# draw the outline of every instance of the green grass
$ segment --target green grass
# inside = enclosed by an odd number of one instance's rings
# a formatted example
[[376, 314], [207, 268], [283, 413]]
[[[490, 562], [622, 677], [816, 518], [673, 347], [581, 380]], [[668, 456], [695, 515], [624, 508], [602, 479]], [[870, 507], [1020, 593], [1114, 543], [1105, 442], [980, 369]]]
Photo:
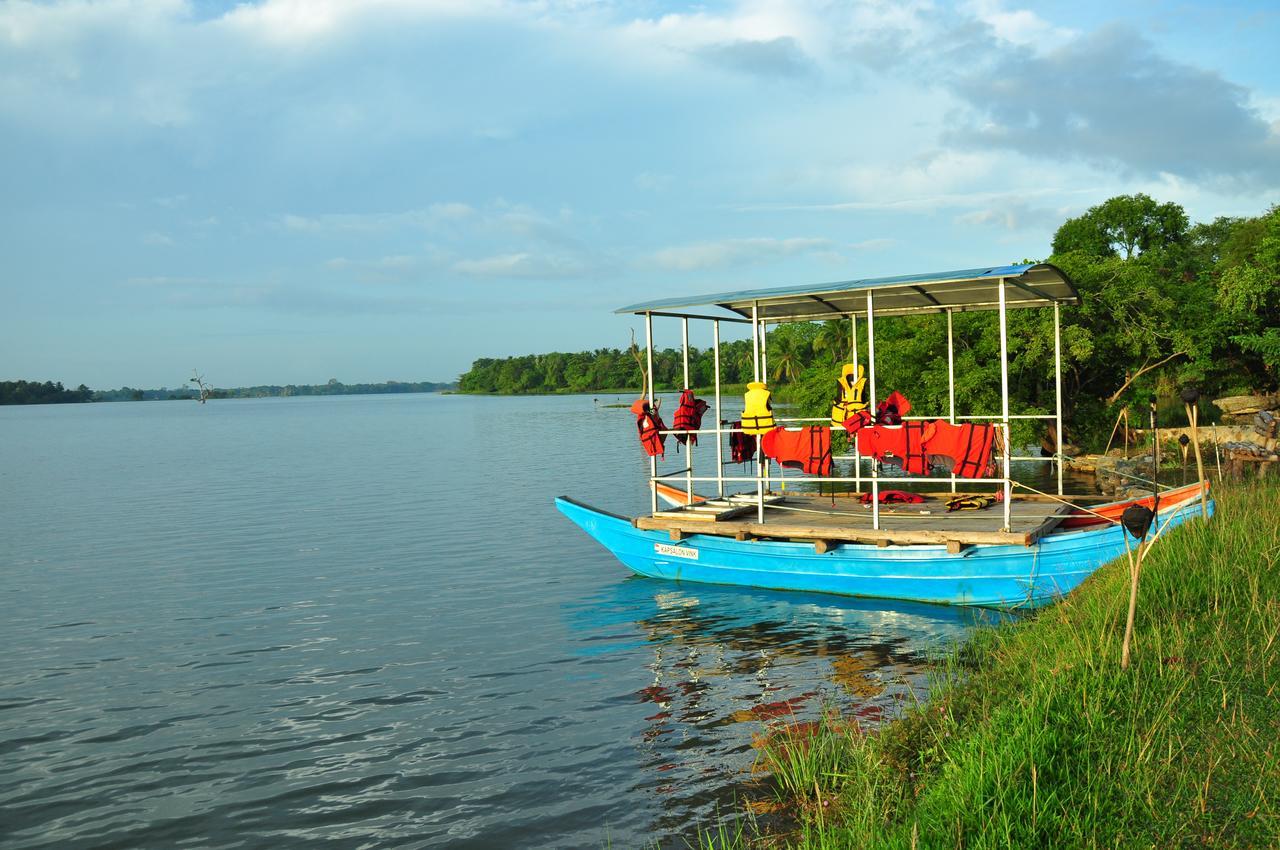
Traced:
[[780, 796], [792, 801], [799, 828], [782, 836], [743, 837], [736, 847], [836, 848], [841, 847], [1280, 847], [1280, 486], [1274, 481], [1218, 487], [1217, 515], [1209, 524], [1194, 521], [1162, 538], [1146, 557], [1141, 578], [1131, 669], [1122, 672], [1119, 663], [1128, 597], [1128, 566], [1123, 560], [1105, 567], [1061, 603], [1025, 620], [980, 630], [944, 663], [930, 701], [872, 735], [859, 735], [832, 718], [800, 733], [773, 735], [762, 756]]

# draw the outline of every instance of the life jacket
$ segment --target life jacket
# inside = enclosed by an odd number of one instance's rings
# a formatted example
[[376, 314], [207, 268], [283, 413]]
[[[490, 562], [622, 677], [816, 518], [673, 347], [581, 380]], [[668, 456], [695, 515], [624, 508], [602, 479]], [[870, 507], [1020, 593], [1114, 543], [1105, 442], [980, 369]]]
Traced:
[[635, 401], [630, 408], [631, 412], [637, 416], [637, 427], [640, 441], [647, 456], [665, 456], [665, 434], [661, 433], [667, 429], [655, 407], [651, 407], [646, 399], [642, 398]]
[[985, 509], [1002, 500], [995, 495], [989, 494], [979, 494], [977, 495], [960, 495], [949, 498], [945, 503], [948, 511]]
[[929, 455], [945, 455], [954, 461], [952, 471], [958, 478], [985, 478], [995, 476], [995, 465], [991, 457], [997, 428], [990, 424], [968, 424], [956, 425], [943, 420], [933, 422], [934, 432], [926, 447]]
[[855, 435], [863, 428], [874, 423], [874, 417], [866, 410], [862, 410], [846, 419], [842, 424], [847, 434], [851, 436]]
[[[923, 503], [926, 499], [919, 494], [897, 490], [879, 491], [879, 502], [887, 504], [906, 504]], [[861, 504], [870, 505], [873, 497], [870, 493], [863, 493], [860, 497]]]
[[730, 425], [729, 443], [732, 461], [739, 464], [748, 462], [754, 459], [757, 451], [757, 440], [755, 436], [742, 432], [742, 422], [736, 421]]
[[911, 409], [911, 402], [898, 391], [894, 391], [883, 401], [877, 405], [876, 420], [878, 424], [896, 425], [901, 423], [903, 418]]
[[[673, 416], [673, 429], [679, 432], [695, 431], [700, 428], [703, 415], [708, 408], [708, 402], [695, 397], [692, 390], [684, 389], [681, 394], [678, 406]], [[698, 435], [694, 433], [675, 433], [675, 437], [679, 443], [685, 444], [687, 440], [690, 445], [696, 445], [698, 441]]]
[[932, 436], [933, 423], [918, 421], [909, 421], [897, 426], [876, 425], [862, 428], [857, 432], [857, 445], [859, 453], [882, 461], [889, 458], [909, 474], [926, 474], [928, 469], [926, 444]]
[[766, 433], [761, 440], [761, 447], [765, 455], [776, 460], [785, 467], [802, 469], [805, 473], [825, 476], [830, 474], [832, 463], [830, 443], [830, 428], [823, 426], [808, 426], [796, 431], [776, 428]]
[[772, 430], [775, 426], [770, 400], [770, 393], [763, 382], [752, 382], [747, 384], [747, 389], [744, 397], [745, 405], [741, 421], [744, 434], [758, 435], [764, 434]]
[[855, 364], [844, 364], [840, 375], [836, 381], [836, 390], [831, 411], [832, 425], [841, 425], [854, 414], [867, 408], [866, 395], [866, 381], [863, 368], [860, 364], [856, 366], [856, 379], [854, 378]]

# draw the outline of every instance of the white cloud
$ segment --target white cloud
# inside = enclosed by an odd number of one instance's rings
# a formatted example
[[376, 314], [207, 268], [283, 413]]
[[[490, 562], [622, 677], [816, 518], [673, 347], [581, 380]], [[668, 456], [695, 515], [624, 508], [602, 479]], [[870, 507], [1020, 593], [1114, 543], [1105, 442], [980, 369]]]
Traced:
[[829, 254], [833, 245], [831, 240], [823, 238], [740, 238], [696, 243], [665, 248], [652, 253], [645, 259], [645, 264], [668, 270], [691, 271], [764, 263], [790, 256], [809, 254]]
[[1059, 46], [1079, 35], [1077, 30], [1054, 26], [1029, 9], [1004, 10], [1002, 0], [971, 0], [962, 7], [989, 26], [998, 38], [1008, 43], [1041, 49]]
[[583, 277], [592, 270], [581, 259], [567, 256], [537, 255], [525, 252], [519, 252], [454, 262], [452, 267], [454, 271], [470, 277], [530, 279], [565, 279]]

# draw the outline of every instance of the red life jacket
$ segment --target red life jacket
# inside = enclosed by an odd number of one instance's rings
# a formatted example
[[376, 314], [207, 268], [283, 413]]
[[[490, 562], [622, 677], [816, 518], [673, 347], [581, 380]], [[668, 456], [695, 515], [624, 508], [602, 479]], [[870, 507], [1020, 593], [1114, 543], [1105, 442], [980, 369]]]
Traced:
[[[695, 431], [699, 429], [703, 415], [708, 408], [707, 402], [696, 398], [691, 389], [684, 389], [681, 394], [678, 406], [673, 417], [673, 429], [677, 431]], [[698, 434], [675, 433], [675, 437], [681, 444], [685, 444], [687, 439], [689, 444], [696, 445], [698, 441]]]
[[933, 422], [934, 434], [928, 442], [927, 449], [928, 454], [942, 455], [952, 458], [954, 462], [953, 473], [959, 478], [985, 478], [995, 476], [995, 465], [991, 457], [997, 428], [989, 424], [972, 424], [954, 425], [943, 420]]
[[899, 426], [876, 425], [860, 429], [857, 433], [857, 445], [859, 453], [870, 456], [882, 461], [889, 456], [909, 474], [925, 474], [928, 470], [925, 445], [932, 437], [934, 424], [920, 421], [908, 421]]
[[894, 391], [883, 401], [877, 405], [876, 420], [879, 424], [897, 425], [901, 423], [903, 418], [911, 409], [911, 402], [898, 391]]
[[729, 442], [732, 462], [742, 464], [750, 461], [755, 457], [757, 450], [757, 441], [755, 435], [743, 433], [741, 421], [736, 421], [730, 424]]
[[809, 426], [796, 431], [788, 431], [782, 428], [776, 428], [763, 436], [761, 446], [766, 456], [773, 458], [786, 467], [802, 469], [806, 473], [825, 476], [830, 474], [832, 464], [829, 428], [822, 426]]
[[665, 434], [660, 433], [667, 429], [656, 409], [651, 407], [647, 400], [642, 398], [633, 403], [630, 409], [637, 417], [637, 427], [640, 441], [647, 456], [665, 456]]
[[850, 436], [856, 435], [861, 429], [873, 423], [874, 419], [872, 415], [866, 410], [862, 410], [852, 415], [843, 422], [843, 427]]
[[[911, 503], [922, 503], [925, 501], [924, 497], [918, 494], [897, 490], [889, 490], [879, 492], [879, 501], [886, 504]], [[859, 500], [865, 505], [869, 505], [872, 501], [872, 497], [870, 493], [862, 493]]]

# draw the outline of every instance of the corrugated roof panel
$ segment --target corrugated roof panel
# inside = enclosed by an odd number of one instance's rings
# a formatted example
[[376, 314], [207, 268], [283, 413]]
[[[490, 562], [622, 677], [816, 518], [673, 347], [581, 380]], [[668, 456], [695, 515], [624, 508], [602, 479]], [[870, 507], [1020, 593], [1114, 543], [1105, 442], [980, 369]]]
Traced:
[[749, 318], [755, 304], [762, 319], [773, 322], [813, 320], [844, 315], [866, 315], [867, 293], [872, 293], [876, 315], [901, 315], [942, 311], [949, 308], [959, 311], [996, 309], [998, 305], [998, 283], [1006, 280], [1006, 304], [1009, 309], [1080, 302], [1073, 282], [1060, 270], [1050, 264], [1023, 264], [798, 286], [751, 290], [707, 295], [661, 299], [622, 308], [615, 312], [640, 314], [681, 308], [718, 306]]

